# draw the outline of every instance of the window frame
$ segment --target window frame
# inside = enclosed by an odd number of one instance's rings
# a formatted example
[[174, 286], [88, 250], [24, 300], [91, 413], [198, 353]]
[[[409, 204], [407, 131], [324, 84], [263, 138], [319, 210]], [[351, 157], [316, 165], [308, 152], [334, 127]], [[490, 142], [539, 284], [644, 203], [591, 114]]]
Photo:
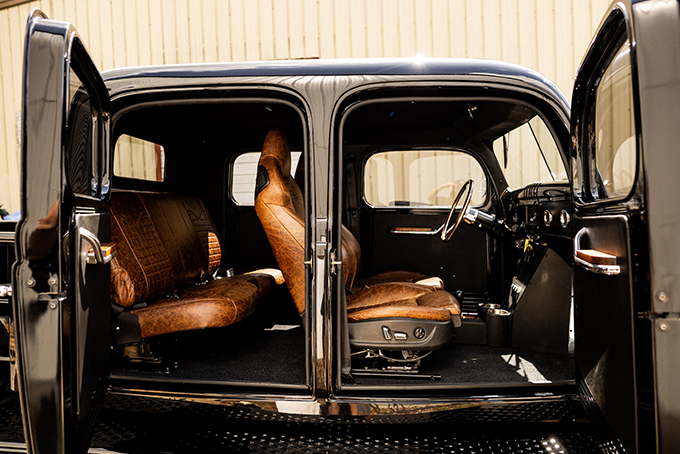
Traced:
[[[586, 135], [589, 139], [587, 143], [587, 158], [585, 162], [588, 170], [583, 173], [588, 175], [588, 193], [593, 199], [591, 203], [597, 204], [623, 202], [630, 200], [636, 191], [640, 169], [640, 162], [639, 151], [640, 147], [639, 134], [639, 124], [637, 118], [638, 106], [637, 91], [635, 87], [635, 67], [633, 59], [633, 45], [626, 35], [622, 34], [610, 44], [606, 57], [597, 68], [594, 83], [589, 87], [588, 94], [590, 101], [585, 110], [585, 115], [588, 120]], [[631, 74], [630, 83], [632, 98], [632, 109], [635, 143], [635, 167], [631, 187], [625, 195], [609, 196], [600, 195], [605, 193], [603, 181], [595, 182], [592, 178], [595, 172], [599, 173], [597, 145], [598, 136], [596, 128], [598, 102], [597, 97], [605, 74], [612, 66], [617, 57], [626, 44], [630, 53], [629, 60]]]
[[414, 151], [412, 152], [425, 151], [443, 151], [460, 152], [472, 158], [481, 168], [486, 180], [486, 189], [483, 203], [471, 207], [480, 208], [488, 206], [489, 202], [489, 188], [490, 174], [484, 161], [480, 160], [478, 156], [468, 150], [458, 147], [431, 147], [419, 146], [417, 147], [409, 147], [397, 148], [391, 147], [381, 148], [377, 148], [366, 154], [361, 163], [360, 180], [361, 178], [361, 201], [367, 206], [374, 210], [449, 210], [451, 207], [437, 206], [432, 205], [428, 206], [408, 205], [402, 206], [398, 205], [390, 206], [377, 206], [372, 204], [367, 200], [365, 186], [366, 165], [371, 158], [377, 154], [381, 153]]
[[[601, 38], [603, 42], [598, 46], [591, 49], [590, 53], [599, 52], [600, 56], [588, 67], [583, 67], [579, 70], [580, 74], [585, 74], [585, 80], [576, 80], [575, 96], [573, 100], [571, 134], [572, 148], [570, 152], [572, 171], [572, 186], [573, 198], [576, 205], [583, 208], [599, 208], [618, 204], [635, 202], [642, 197], [640, 193], [642, 169], [642, 161], [641, 157], [642, 147], [639, 89], [635, 40], [633, 38], [624, 11], [616, 8], [602, 26]], [[611, 66], [622, 47], [626, 42], [629, 47], [630, 57], [633, 110], [635, 133], [635, 171], [630, 191], [625, 196], [605, 197], [593, 193], [596, 187], [591, 178], [597, 166], [596, 148], [597, 144], [597, 133], [595, 129], [595, 115], [597, 92], [604, 74]], [[578, 83], [585, 87], [579, 90]]]

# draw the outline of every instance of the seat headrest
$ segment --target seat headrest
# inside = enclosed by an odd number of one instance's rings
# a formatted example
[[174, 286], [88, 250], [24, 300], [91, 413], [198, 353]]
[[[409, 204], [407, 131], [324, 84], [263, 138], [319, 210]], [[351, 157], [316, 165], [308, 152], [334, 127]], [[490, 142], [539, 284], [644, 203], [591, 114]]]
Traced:
[[261, 156], [261, 160], [270, 156], [279, 166], [283, 176], [289, 176], [291, 173], [291, 159], [290, 148], [287, 136], [284, 132], [278, 129], [272, 129], [268, 133], [264, 142]]

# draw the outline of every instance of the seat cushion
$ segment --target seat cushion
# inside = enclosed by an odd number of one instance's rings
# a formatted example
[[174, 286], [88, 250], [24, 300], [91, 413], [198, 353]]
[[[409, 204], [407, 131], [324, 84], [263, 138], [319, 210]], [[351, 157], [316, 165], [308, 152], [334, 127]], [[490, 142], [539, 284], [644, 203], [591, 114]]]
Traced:
[[[162, 298], [150, 303], [144, 307], [129, 311], [138, 316], [142, 339], [159, 335], [200, 329], [224, 327], [245, 319], [255, 310], [259, 297], [259, 289], [256, 279], [243, 279], [241, 275], [236, 277], [214, 280], [202, 285], [191, 286], [178, 293], [179, 297]], [[274, 286], [272, 277], [271, 281], [270, 285]]]
[[444, 321], [449, 320], [451, 316], [456, 316], [461, 314], [459, 303], [453, 295], [443, 290], [435, 290], [431, 287], [410, 283], [396, 283], [392, 282], [374, 285], [347, 297], [347, 309], [349, 321], [361, 321], [380, 318], [408, 318]]
[[424, 274], [416, 272], [406, 271], [388, 271], [371, 276], [367, 278], [356, 281], [352, 287], [352, 291], [359, 291], [367, 287], [371, 287], [383, 283], [414, 283], [417, 281], [426, 277]]

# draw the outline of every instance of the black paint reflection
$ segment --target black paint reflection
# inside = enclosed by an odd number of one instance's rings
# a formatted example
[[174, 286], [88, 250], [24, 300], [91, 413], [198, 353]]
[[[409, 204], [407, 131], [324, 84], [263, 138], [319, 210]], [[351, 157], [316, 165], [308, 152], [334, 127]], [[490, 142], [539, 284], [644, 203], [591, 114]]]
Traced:
[[93, 116], [89, 94], [72, 69], [70, 75], [70, 93], [71, 102], [69, 108], [67, 126], [68, 141], [65, 150], [65, 169], [68, 186], [75, 195], [95, 196], [92, 180], [93, 132]]

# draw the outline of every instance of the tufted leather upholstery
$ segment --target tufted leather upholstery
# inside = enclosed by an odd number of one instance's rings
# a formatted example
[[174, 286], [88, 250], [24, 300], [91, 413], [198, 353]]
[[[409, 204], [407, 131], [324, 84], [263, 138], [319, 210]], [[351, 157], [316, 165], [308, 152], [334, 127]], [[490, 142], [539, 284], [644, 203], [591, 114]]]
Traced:
[[[117, 254], [111, 262], [111, 293], [115, 303], [127, 309], [138, 303], [147, 303], [146, 307], [130, 309], [130, 313], [137, 315], [143, 337], [202, 328], [227, 326], [248, 316], [253, 312], [261, 295], [269, 293], [274, 286], [274, 278], [265, 274], [253, 274], [218, 280], [210, 280], [200, 285], [187, 287], [215, 271], [220, 265], [221, 249], [215, 226], [204, 204], [198, 197], [166, 193], [114, 190], [111, 197], [111, 237], [117, 248]], [[174, 291], [176, 297], [161, 297]]]
[[[255, 208], [298, 310], [302, 314], [305, 309], [304, 280], [304, 229], [302, 195], [298, 185], [290, 174], [290, 150], [286, 136], [282, 131], [275, 129], [270, 131], [265, 140], [258, 168], [258, 183]], [[397, 272], [374, 277], [367, 281], [361, 281], [359, 290], [347, 298], [348, 317], [350, 321], [356, 321], [392, 317], [445, 321], [449, 320], [451, 315], [460, 315], [460, 309], [457, 300], [448, 292], [412, 283], [389, 281], [393, 278], [408, 281], [420, 279], [425, 276], [419, 273]], [[352, 288], [361, 254], [359, 244], [351, 232], [343, 226], [342, 245], [343, 268], [346, 286]]]

